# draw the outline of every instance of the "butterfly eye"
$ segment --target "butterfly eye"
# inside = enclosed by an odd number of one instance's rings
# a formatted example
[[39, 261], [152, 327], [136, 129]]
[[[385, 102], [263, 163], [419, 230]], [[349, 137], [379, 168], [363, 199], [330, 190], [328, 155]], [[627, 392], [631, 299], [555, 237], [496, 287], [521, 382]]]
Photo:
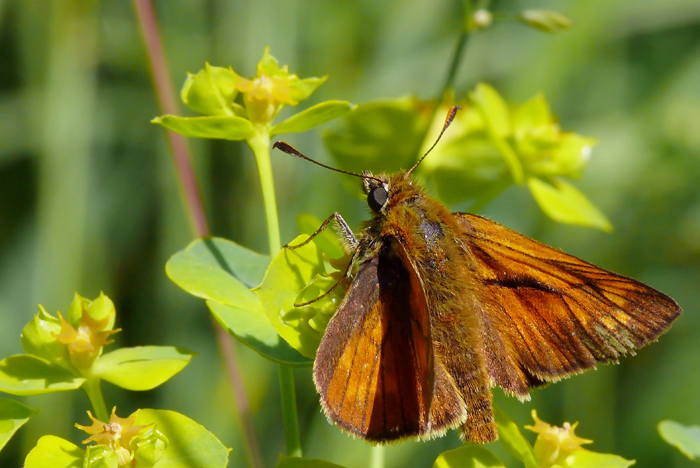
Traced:
[[385, 185], [374, 188], [368, 195], [367, 201], [370, 208], [375, 212], [380, 212], [386, 202], [388, 198], [388, 193], [387, 189]]

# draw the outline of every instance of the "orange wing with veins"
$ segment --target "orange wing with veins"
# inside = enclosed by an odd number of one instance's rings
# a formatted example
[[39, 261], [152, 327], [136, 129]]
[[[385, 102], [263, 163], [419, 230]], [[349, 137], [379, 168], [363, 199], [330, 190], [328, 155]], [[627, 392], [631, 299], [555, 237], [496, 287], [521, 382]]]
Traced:
[[430, 410], [435, 384], [435, 376], [429, 317], [424, 295], [418, 277], [390, 249], [400, 247], [388, 240], [381, 254], [367, 260], [361, 265], [343, 302], [329, 324], [319, 347], [314, 365], [314, 380], [321, 397], [322, 406], [328, 418], [347, 431], [371, 441], [385, 441], [426, 434], [430, 427]]
[[529, 387], [546, 382], [551, 382], [595, 366], [596, 362], [617, 362], [619, 357], [657, 339], [681, 313], [680, 307], [668, 296], [638, 281], [610, 272], [522, 235], [489, 220], [475, 215], [454, 213], [464, 231], [463, 244], [477, 278], [476, 291], [488, 370], [492, 379], [506, 390], [521, 397], [527, 397]]

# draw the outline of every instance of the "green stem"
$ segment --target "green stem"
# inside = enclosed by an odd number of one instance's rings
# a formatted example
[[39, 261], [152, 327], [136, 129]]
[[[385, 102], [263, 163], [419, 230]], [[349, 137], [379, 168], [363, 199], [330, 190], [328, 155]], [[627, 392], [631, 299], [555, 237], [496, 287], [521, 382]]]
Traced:
[[272, 172], [270, 157], [270, 137], [267, 131], [258, 129], [255, 133], [247, 142], [253, 151], [255, 156], [263, 196], [264, 208], [268, 231], [268, 242], [270, 255], [273, 256], [280, 250], [281, 242], [274, 187], [274, 182]]
[[106, 422], [109, 420], [109, 414], [107, 410], [101, 390], [99, 378], [88, 378], [81, 387], [87, 395], [90, 401], [95, 417], [101, 421]]
[[441, 102], [445, 99], [446, 95], [454, 86], [456, 75], [464, 55], [464, 50], [471, 34], [465, 29], [463, 29], [460, 34], [450, 63], [450, 67], [436, 102]]
[[384, 468], [385, 464], [385, 445], [376, 445], [371, 448], [371, 454], [370, 465], [369, 463], [370, 468]]
[[285, 434], [286, 447], [288, 456], [302, 457], [302, 453], [298, 425], [298, 419], [296, 405], [296, 400], [293, 369], [289, 366], [279, 365], [279, 376], [281, 392], [282, 412]]
[[[255, 155], [262, 190], [265, 215], [267, 221], [269, 249], [271, 255], [275, 255], [279, 250], [281, 245], [273, 178], [270, 157], [270, 138], [267, 130], [258, 128], [253, 138], [246, 140]], [[293, 369], [287, 366], [280, 364], [279, 369], [283, 421], [285, 430], [287, 456], [301, 456], [302, 454], [299, 432]]]

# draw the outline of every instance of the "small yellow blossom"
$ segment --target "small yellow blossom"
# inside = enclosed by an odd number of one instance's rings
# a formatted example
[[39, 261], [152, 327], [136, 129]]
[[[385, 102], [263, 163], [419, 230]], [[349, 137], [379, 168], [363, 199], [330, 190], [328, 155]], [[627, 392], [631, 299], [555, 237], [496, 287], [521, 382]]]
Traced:
[[117, 454], [119, 462], [119, 466], [126, 466], [130, 464], [133, 458], [133, 452], [130, 446], [132, 439], [140, 433], [147, 425], [134, 426], [133, 424], [140, 410], [135, 411], [129, 418], [121, 418], [116, 415], [116, 407], [114, 407], [108, 423], [99, 420], [92, 415], [90, 411], [86, 411], [92, 422], [92, 426], [85, 426], [78, 424], [74, 425], [79, 429], [91, 435], [81, 443], [85, 444], [93, 442], [99, 445], [107, 446], [110, 450]]
[[83, 308], [80, 323], [77, 330], [69, 323], [65, 319], [59, 311], [58, 315], [61, 322], [61, 332], [53, 335], [61, 343], [67, 345], [71, 361], [77, 368], [86, 368], [91, 366], [94, 361], [99, 355], [103, 346], [112, 342], [108, 340], [109, 336], [120, 331], [120, 329], [112, 330], [105, 330], [109, 323], [110, 317], [114, 310], [106, 317], [101, 320], [96, 320], [92, 318], [85, 308]]
[[257, 67], [257, 74], [254, 78], [248, 79], [236, 75], [235, 89], [243, 95], [243, 102], [246, 109], [248, 119], [255, 125], [268, 125], [281, 109], [286, 105], [296, 105], [301, 101], [307, 98], [326, 78], [309, 78], [301, 80], [297, 75], [289, 72], [287, 66], [280, 67], [275, 59], [266, 47], [262, 58]]
[[578, 423], [570, 424], [566, 421], [561, 428], [546, 423], [538, 418], [535, 410], [532, 410], [532, 416], [535, 422], [534, 426], [526, 426], [524, 427], [538, 434], [534, 447], [535, 457], [540, 467], [547, 468], [557, 465], [563, 465], [567, 457], [578, 450], [582, 450], [581, 445], [593, 442], [579, 437], [573, 433]]

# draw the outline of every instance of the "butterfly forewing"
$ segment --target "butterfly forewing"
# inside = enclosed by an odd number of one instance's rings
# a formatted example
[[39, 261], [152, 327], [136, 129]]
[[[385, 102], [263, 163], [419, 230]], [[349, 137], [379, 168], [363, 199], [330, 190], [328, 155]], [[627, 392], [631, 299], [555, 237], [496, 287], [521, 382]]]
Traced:
[[[472, 264], [473, 271], [482, 287], [475, 291], [480, 309], [476, 312], [486, 316], [484, 335], [495, 334], [504, 347], [515, 351], [507, 357], [497, 349], [487, 347], [489, 374], [500, 386], [523, 397], [522, 381], [534, 386], [543, 381], [553, 381], [594, 366], [596, 362], [616, 362], [620, 356], [656, 339], [680, 313], [680, 308], [671, 298], [635, 280], [612, 273], [519, 234], [496, 223], [475, 215], [455, 213], [463, 231], [464, 248]], [[504, 376], [513, 375], [521, 371], [520, 384]]]
[[414, 273], [405, 267], [399, 258], [389, 252], [365, 260], [360, 266], [354, 281], [343, 302], [329, 324], [319, 347], [314, 366], [314, 377], [326, 416], [341, 427], [368, 440], [383, 441], [424, 434], [428, 429], [430, 406], [433, 397], [434, 371], [428, 312], [420, 283]]

